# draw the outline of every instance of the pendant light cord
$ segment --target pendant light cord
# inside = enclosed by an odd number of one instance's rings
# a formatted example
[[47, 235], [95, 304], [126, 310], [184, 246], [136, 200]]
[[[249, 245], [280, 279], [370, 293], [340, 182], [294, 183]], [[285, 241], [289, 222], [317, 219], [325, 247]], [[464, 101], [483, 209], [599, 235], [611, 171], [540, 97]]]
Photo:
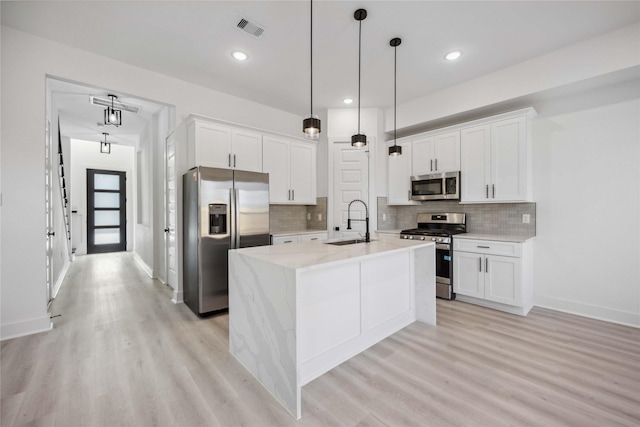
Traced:
[[313, 115], [313, 0], [311, 0], [310, 5], [310, 45], [310, 78], [311, 76], [310, 85], [310, 101], [311, 99], [310, 108], [310, 117], [314, 116]]
[[397, 46], [394, 46], [394, 145], [396, 145], [396, 141], [397, 137], [396, 138], [397, 122], [397, 67]]
[[359, 71], [358, 78], [358, 134], [360, 134], [360, 103], [361, 81], [361, 28], [362, 20], [360, 20], [359, 23], [359, 48], [358, 67]]

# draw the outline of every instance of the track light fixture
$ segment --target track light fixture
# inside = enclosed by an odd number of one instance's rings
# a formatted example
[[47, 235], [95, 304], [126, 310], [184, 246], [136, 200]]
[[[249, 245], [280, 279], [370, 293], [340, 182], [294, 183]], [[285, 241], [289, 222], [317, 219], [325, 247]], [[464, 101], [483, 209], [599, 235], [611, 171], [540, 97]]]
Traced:
[[313, 114], [313, 0], [311, 0], [310, 5], [310, 78], [310, 113], [303, 121], [303, 128], [304, 136], [309, 139], [318, 139], [321, 131], [321, 121], [318, 116]]
[[389, 156], [397, 156], [402, 155], [402, 147], [396, 144], [397, 116], [396, 112], [397, 108], [397, 48], [401, 43], [401, 38], [394, 38], [390, 40], [390, 46], [394, 47], [394, 145], [389, 147], [388, 152]]
[[100, 141], [100, 153], [110, 154], [111, 152], [111, 143], [107, 141], [107, 137], [109, 134], [103, 132], [104, 137], [104, 141]]
[[366, 135], [360, 133], [360, 98], [361, 76], [361, 26], [362, 22], [367, 16], [367, 11], [364, 9], [359, 9], [354, 12], [354, 17], [359, 23], [359, 32], [358, 65], [358, 133], [351, 136], [351, 145], [358, 148], [366, 146], [367, 142]]
[[104, 125], [110, 125], [119, 126], [122, 124], [121, 117], [122, 110], [118, 110], [114, 108], [114, 100], [117, 99], [117, 96], [109, 94], [108, 96], [111, 98], [111, 106], [108, 106], [104, 111]]

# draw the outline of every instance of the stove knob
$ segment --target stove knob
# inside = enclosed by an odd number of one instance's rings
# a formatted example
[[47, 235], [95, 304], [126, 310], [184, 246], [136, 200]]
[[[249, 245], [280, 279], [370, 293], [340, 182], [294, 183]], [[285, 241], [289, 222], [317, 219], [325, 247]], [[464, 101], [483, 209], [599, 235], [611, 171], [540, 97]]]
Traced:
[[425, 240], [425, 238], [426, 237], [422, 236], [421, 235], [420, 240]]
[[406, 235], [405, 235], [401, 237], [403, 237], [403, 239], [407, 239], [410, 238]]
[[436, 237], [432, 237], [431, 239], [432, 241], [436, 241]]
[[410, 238], [411, 240], [415, 237], [413, 236], [409, 236], [409, 240]]
[[443, 240], [442, 236], [441, 238], [440, 236], [437, 240], [438, 242], [442, 242]]

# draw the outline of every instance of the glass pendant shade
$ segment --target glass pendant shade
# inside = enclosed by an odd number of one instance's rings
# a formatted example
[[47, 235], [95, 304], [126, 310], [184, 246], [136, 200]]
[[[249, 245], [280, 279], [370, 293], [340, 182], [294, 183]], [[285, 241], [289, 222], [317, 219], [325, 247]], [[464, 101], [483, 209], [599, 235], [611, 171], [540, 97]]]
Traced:
[[304, 136], [309, 139], [318, 139], [321, 131], [321, 121], [317, 115], [312, 114], [305, 117], [303, 121], [303, 128]]
[[357, 135], [352, 135], [351, 140], [351, 145], [354, 147], [363, 147], [367, 145], [366, 135], [362, 134], [355, 134]]
[[389, 147], [388, 154], [390, 156], [395, 156], [402, 155], [402, 147], [394, 144], [394, 145]]

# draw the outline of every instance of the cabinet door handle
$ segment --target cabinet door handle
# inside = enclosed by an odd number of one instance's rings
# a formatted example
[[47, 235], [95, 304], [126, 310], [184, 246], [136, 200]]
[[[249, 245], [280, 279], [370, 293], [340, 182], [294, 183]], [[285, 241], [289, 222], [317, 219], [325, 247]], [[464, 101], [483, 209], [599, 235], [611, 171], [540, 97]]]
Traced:
[[291, 200], [291, 189], [289, 189], [288, 192], [288, 200]]
[[408, 201], [411, 201], [411, 190], [408, 190]]
[[488, 273], [488, 258], [485, 258], [485, 272]]
[[293, 189], [291, 190], [292, 196], [292, 200], [295, 200], [295, 189]]
[[495, 198], [495, 184], [492, 184], [492, 197]]
[[233, 157], [234, 161], [233, 159], [233, 165], [235, 169], [236, 166], [236, 156], [234, 153]]
[[490, 246], [485, 246], [477, 245], [477, 248], [490, 249]]
[[482, 272], [482, 257], [480, 257], [478, 258], [479, 262], [479, 272]]
[[436, 158], [435, 161], [435, 171], [438, 171], [438, 162]]
[[431, 159], [430, 162], [430, 171], [433, 171], [433, 159]]
[[231, 167], [231, 154], [228, 154], [228, 167]]
[[487, 183], [486, 188], [486, 198], [489, 198], [489, 186]]

